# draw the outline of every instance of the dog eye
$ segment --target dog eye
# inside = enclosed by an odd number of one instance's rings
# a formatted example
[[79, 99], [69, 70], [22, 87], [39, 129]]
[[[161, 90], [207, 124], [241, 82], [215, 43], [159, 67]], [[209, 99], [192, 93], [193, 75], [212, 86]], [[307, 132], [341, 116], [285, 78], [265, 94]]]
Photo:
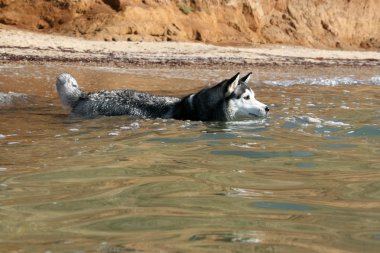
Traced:
[[242, 98], [246, 99], [244, 100], [249, 100], [250, 98], [250, 96], [248, 95]]

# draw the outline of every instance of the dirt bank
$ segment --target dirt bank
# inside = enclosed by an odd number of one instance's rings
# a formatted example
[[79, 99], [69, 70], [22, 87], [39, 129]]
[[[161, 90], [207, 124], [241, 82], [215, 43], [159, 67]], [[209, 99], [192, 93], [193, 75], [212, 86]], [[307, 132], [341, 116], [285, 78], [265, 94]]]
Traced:
[[297, 65], [306, 66], [371, 66], [380, 67], [380, 52], [311, 49], [297, 46], [270, 46], [266, 45], [258, 47], [239, 47], [208, 45], [202, 43], [186, 42], [150, 42], [98, 41], [55, 35], [42, 34], [13, 29], [5, 28], [0, 25], [0, 62], [6, 63], [11, 62], [69, 62], [83, 64], [127, 66], [128, 65], [143, 65], [180, 66], [200, 67], [225, 66], [293, 66]]
[[286, 44], [320, 48], [367, 49], [380, 50], [380, 5], [378, 0], [337, 0], [333, 1], [321, 0], [198, 0], [75, 0], [0, 0], [0, 23], [11, 26], [36, 31], [81, 37], [89, 39], [112, 41], [199, 41], [220, 44]]

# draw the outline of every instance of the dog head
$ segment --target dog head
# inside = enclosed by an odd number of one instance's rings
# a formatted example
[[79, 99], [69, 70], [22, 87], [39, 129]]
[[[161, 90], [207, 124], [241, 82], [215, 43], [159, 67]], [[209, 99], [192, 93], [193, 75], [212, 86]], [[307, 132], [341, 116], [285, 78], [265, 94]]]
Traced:
[[187, 96], [177, 103], [174, 109], [173, 117], [177, 119], [185, 119], [207, 121], [226, 121], [238, 119], [244, 117], [262, 117], [267, 115], [269, 110], [268, 106], [256, 100], [254, 92], [247, 85], [252, 74], [250, 73], [242, 78], [240, 79], [239, 72], [236, 75], [229, 79], [224, 80], [214, 86], [205, 88], [198, 92]]
[[254, 91], [247, 85], [251, 77], [252, 73], [249, 73], [241, 79], [239, 73], [238, 73], [230, 79], [225, 83], [224, 91], [224, 95], [226, 103], [226, 111], [228, 119], [235, 119], [245, 117], [262, 117], [267, 116], [269, 110], [268, 106], [256, 100]]
[[82, 91], [80, 89], [76, 80], [70, 74], [64, 73], [57, 77], [56, 84], [56, 88], [61, 100], [62, 104], [65, 106], [72, 107], [80, 97], [82, 95]]

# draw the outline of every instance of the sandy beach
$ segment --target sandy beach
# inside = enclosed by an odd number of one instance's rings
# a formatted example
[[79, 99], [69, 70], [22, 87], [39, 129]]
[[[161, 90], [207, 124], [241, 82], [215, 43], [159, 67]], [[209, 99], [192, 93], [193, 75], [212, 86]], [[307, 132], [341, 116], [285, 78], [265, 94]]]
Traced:
[[289, 66], [296, 65], [311, 66], [315, 65], [322, 66], [380, 66], [380, 52], [366, 51], [323, 50], [295, 46], [271, 45], [252, 47], [217, 46], [208, 44], [188, 42], [137, 42], [115, 41], [99, 41], [56, 35], [35, 33], [2, 26], [0, 30], [0, 59], [1, 63], [22, 62], [44, 63], [52, 62], [118, 66], [133, 65], [188, 66], [194, 67], [201, 66], [276, 66]]

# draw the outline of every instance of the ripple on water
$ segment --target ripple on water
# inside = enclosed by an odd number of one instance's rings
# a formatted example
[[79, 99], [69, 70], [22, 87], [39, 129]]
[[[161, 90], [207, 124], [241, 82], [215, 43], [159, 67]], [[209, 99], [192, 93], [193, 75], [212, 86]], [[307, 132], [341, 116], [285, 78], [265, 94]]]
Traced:
[[117, 219], [107, 220], [95, 222], [91, 224], [84, 225], [83, 229], [96, 231], [125, 232], [157, 231], [167, 231], [169, 230], [180, 231], [184, 229], [196, 229], [200, 230], [207, 229], [218, 229], [222, 227], [225, 228], [234, 228], [237, 226], [248, 229], [253, 226], [257, 225], [260, 222], [256, 220], [247, 220], [243, 225], [239, 218], [230, 217], [230, 219], [226, 219], [223, 217], [206, 217], [188, 216], [184, 215], [180, 216], [151, 214], [152, 215], [130, 217], [126, 217]]
[[[93, 119], [70, 118], [61, 110], [57, 94], [52, 88], [56, 73], [66, 69], [92, 89], [115, 88], [136, 88], [163, 94], [167, 92], [174, 95], [195, 90], [202, 85], [201, 80], [219, 81], [226, 71], [202, 70], [201, 77], [186, 69], [174, 70], [168, 68], [158, 82], [157, 78], [163, 71], [136, 68], [132, 71], [120, 68], [118, 74], [93, 68], [81, 68], [61, 65], [47, 68], [41, 65], [6, 72], [13, 78], [0, 80], [0, 85], [10, 84], [3, 91], [16, 87], [24, 94], [37, 94], [38, 104], [20, 103], [19, 107], [0, 106], [0, 137], [1, 211], [0, 248], [6, 251], [28, 252], [31, 244], [38, 251], [86, 252], [97, 247], [101, 251], [249, 252], [378, 252], [380, 240], [379, 198], [380, 194], [379, 173], [380, 169], [378, 137], [380, 137], [378, 87], [363, 84], [380, 84], [378, 74], [365, 74], [354, 78], [346, 69], [347, 78], [334, 78], [336, 71], [329, 77], [325, 77], [328, 67], [313, 73], [294, 73], [256, 70], [257, 80], [276, 80], [278, 86], [260, 85], [254, 87], [259, 100], [271, 105], [270, 116], [264, 119], [246, 120], [223, 123], [210, 123], [156, 119], [146, 120], [126, 117], [101, 117]], [[4, 101], [18, 96], [4, 93]], [[15, 231], [22, 234], [22, 240], [15, 240]], [[190, 77], [191, 81], [181, 80], [178, 76]], [[361, 67], [357, 73], [367, 71]], [[62, 248], [54, 249], [60, 243]]]
[[211, 151], [210, 153], [214, 155], [223, 156], [227, 156], [225, 155], [232, 156], [238, 156], [250, 158], [265, 158], [284, 157], [310, 157], [314, 155], [312, 152], [304, 151], [298, 151], [278, 152], [262, 152], [248, 151], [228, 150], [223, 150], [225, 151], [219, 150], [215, 150], [217, 151]]
[[28, 95], [21, 93], [11, 92], [3, 93], [5, 92], [0, 92], [0, 106], [3, 105], [8, 105], [13, 103], [16, 102], [26, 101], [28, 99]]
[[324, 126], [341, 128], [339, 127], [348, 127], [351, 125], [346, 123], [338, 121], [328, 120], [324, 120], [320, 118], [308, 116], [294, 116], [290, 117], [284, 118], [285, 122], [292, 123], [291, 128], [294, 128], [300, 126], [308, 126], [309, 124], [314, 125], [319, 128]]
[[311, 207], [312, 206], [302, 204], [288, 203], [270, 202], [257, 202], [253, 203], [253, 206], [258, 208], [273, 209], [285, 210], [304, 211], [310, 211], [315, 209]]
[[330, 86], [332, 87], [340, 85], [350, 86], [353, 85], [363, 85], [367, 84], [372, 85], [380, 85], [380, 76], [375, 75], [366, 79], [359, 79], [353, 76], [344, 76], [322, 77], [307, 77], [298, 79], [284, 80], [269, 80], [259, 82], [263, 84], [275, 86], [281, 86], [285, 87], [297, 85], [311, 85]]
[[316, 167], [320, 164], [309, 162], [303, 162], [299, 163], [296, 163], [295, 165], [300, 168], [311, 168]]
[[347, 135], [357, 137], [379, 137], [380, 135], [380, 127], [378, 126], [363, 126], [365, 127], [358, 128], [348, 132]]
[[342, 148], [353, 148], [358, 146], [353, 144], [338, 143], [334, 143], [332, 144], [323, 144], [319, 146], [322, 148], [331, 148], [335, 149]]

